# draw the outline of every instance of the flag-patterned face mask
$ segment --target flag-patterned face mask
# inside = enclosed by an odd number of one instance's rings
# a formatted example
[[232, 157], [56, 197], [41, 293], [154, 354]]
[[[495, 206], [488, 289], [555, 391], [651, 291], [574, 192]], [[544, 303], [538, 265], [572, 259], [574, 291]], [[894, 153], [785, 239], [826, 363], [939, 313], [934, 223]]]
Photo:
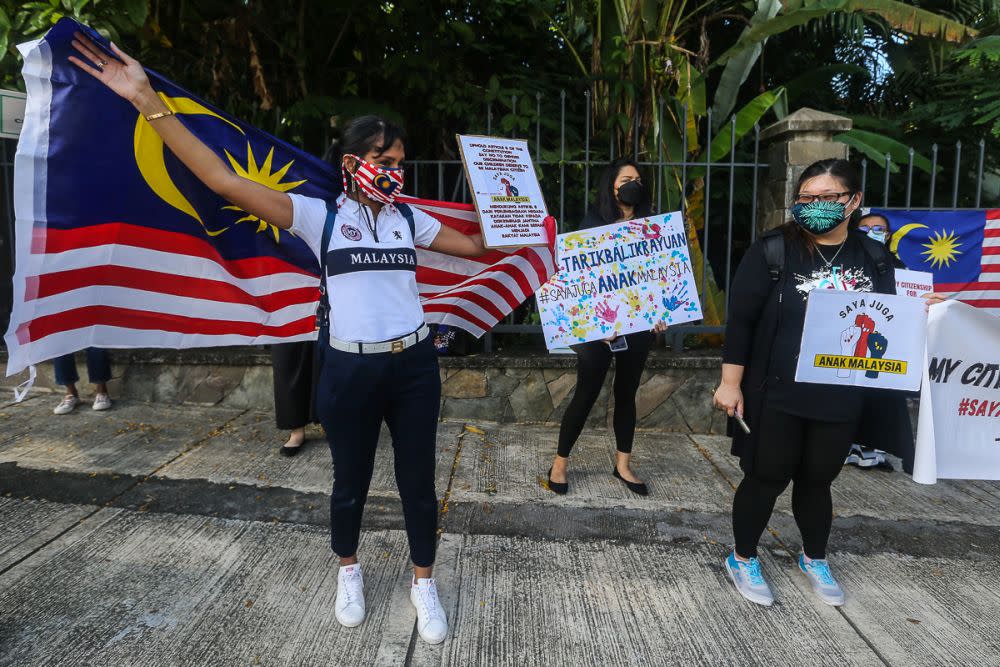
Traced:
[[[355, 171], [352, 175], [354, 182], [361, 192], [371, 199], [386, 204], [391, 204], [402, 189], [404, 181], [403, 168], [391, 168], [376, 166], [355, 155], [348, 154], [344, 157], [354, 158], [357, 162]], [[348, 173], [346, 169], [342, 169], [343, 182], [345, 191], [348, 191]]]

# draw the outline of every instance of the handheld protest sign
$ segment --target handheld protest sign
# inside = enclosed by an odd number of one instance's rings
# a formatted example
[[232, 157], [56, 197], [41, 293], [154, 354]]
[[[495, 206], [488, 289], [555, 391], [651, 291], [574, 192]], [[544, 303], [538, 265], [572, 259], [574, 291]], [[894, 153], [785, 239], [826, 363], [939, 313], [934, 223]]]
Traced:
[[558, 235], [557, 240], [558, 272], [535, 293], [548, 349], [651, 329], [659, 322], [678, 324], [703, 318], [688, 248], [682, 213], [675, 212]]
[[907, 296], [828, 289], [815, 289], [809, 292], [795, 379], [800, 382], [914, 391], [920, 389], [922, 366], [924, 361], [927, 315], [924, 300]]
[[543, 221], [548, 215], [526, 140], [467, 135], [456, 135], [465, 171], [482, 229], [484, 245], [489, 248], [502, 248], [546, 245], [548, 240]]
[[926, 293], [934, 292], [934, 285], [933, 274], [929, 272], [916, 271], [896, 268], [895, 272], [896, 282], [896, 294], [905, 296], [918, 297]]

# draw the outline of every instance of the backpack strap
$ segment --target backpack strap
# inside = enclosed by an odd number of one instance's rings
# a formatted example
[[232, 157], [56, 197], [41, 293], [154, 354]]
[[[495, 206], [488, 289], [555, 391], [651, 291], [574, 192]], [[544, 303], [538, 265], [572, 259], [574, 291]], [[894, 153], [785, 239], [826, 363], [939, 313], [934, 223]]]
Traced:
[[866, 255], [875, 263], [879, 277], [886, 274], [892, 266], [892, 262], [887, 248], [885, 244], [874, 240], [865, 235], [861, 240]]
[[785, 241], [782, 232], [765, 235], [762, 239], [764, 255], [768, 266], [769, 275], [772, 282], [778, 282], [784, 269], [785, 261]]
[[405, 218], [408, 224], [411, 235], [411, 238], [415, 245], [415, 224], [414, 215], [412, 209], [408, 204], [396, 201], [395, 206]]
[[320, 253], [320, 266], [321, 270], [320, 283], [320, 299], [317, 311], [316, 325], [317, 329], [328, 326], [329, 301], [326, 281], [328, 248], [331, 240], [337, 214], [337, 203], [333, 202], [327, 202], [327, 213], [321, 238]]

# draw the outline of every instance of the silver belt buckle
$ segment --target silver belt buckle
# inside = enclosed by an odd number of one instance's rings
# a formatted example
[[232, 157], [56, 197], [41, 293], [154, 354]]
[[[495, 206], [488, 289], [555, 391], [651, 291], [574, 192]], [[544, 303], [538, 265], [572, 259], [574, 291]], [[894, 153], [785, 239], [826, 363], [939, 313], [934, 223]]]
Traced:
[[395, 354], [403, 352], [405, 348], [405, 344], [403, 339], [398, 339], [391, 342], [391, 353]]

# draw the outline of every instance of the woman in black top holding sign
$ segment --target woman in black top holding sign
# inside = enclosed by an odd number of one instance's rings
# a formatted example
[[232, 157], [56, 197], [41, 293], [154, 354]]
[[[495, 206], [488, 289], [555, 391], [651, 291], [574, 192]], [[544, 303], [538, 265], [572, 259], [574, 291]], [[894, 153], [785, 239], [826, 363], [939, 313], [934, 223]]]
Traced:
[[[606, 340], [583, 343], [571, 346], [577, 355], [577, 382], [574, 394], [561, 422], [557, 454], [549, 473], [548, 488], [560, 495], [568, 492], [567, 472], [568, 458], [600, 393], [613, 357], [616, 363], [614, 383], [615, 406], [613, 423], [616, 442], [616, 460], [612, 474], [633, 492], [643, 496], [648, 494], [647, 486], [631, 471], [630, 462], [636, 422], [636, 394], [655, 332], [666, 331], [666, 325], [660, 321], [653, 330], [612, 337]], [[586, 229], [652, 215], [650, 192], [643, 183], [637, 163], [628, 159], [618, 159], [606, 168], [598, 183], [597, 211], [591, 210], [579, 228]]]
[[[824, 559], [832, 522], [831, 484], [838, 474], [852, 442], [864, 441], [873, 434], [902, 456], [914, 446], [904, 395], [845, 386], [799, 383], [794, 378], [804, 323], [807, 293], [816, 288], [888, 293], [895, 293], [893, 262], [884, 245], [848, 228], [862, 201], [861, 183], [857, 171], [847, 160], [831, 159], [811, 164], [800, 177], [792, 212], [794, 221], [762, 237], [750, 248], [740, 264], [732, 284], [720, 386], [714, 394], [714, 403], [742, 425], [733, 429], [733, 453], [739, 455], [745, 476], [736, 492], [733, 506], [734, 550], [726, 560], [727, 570], [741, 595], [753, 602], [769, 606], [774, 598], [760, 571], [756, 545], [769, 521], [777, 497], [793, 482], [792, 510], [804, 542], [798, 565], [819, 597], [829, 605], [842, 605], [845, 597]], [[942, 299], [938, 295], [926, 294], [928, 304]]]

